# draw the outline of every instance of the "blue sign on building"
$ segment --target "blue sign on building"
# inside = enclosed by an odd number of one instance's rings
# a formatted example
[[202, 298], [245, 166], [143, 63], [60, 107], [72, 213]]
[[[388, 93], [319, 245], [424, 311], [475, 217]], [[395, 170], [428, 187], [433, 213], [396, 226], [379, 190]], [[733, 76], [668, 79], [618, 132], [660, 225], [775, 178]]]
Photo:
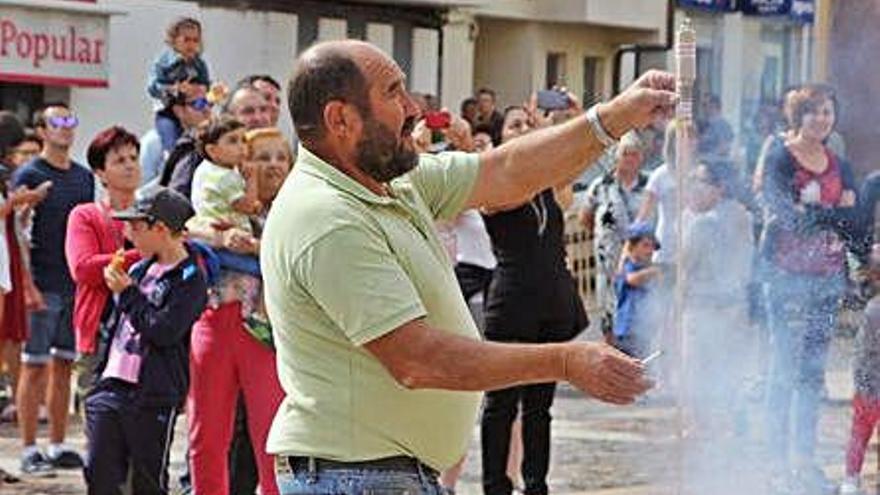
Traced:
[[720, 12], [730, 12], [735, 10], [735, 0], [678, 0], [678, 5], [681, 7], [688, 7]]
[[786, 16], [798, 22], [805, 23], [813, 23], [815, 16], [815, 0], [740, 0], [740, 9], [746, 15], [769, 16]]
[[792, 5], [792, 0], [741, 0], [741, 9], [744, 14], [751, 15], [786, 15], [790, 13]]

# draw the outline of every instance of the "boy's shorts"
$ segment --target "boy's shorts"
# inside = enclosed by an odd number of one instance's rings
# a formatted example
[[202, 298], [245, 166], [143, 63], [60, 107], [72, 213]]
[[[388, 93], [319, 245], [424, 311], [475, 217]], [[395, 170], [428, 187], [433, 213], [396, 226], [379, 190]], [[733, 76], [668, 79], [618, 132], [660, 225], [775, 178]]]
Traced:
[[47, 309], [32, 312], [30, 316], [30, 334], [22, 350], [22, 363], [39, 365], [48, 363], [52, 357], [68, 361], [76, 360], [75, 341], [72, 320], [74, 297], [55, 293], [42, 293]]

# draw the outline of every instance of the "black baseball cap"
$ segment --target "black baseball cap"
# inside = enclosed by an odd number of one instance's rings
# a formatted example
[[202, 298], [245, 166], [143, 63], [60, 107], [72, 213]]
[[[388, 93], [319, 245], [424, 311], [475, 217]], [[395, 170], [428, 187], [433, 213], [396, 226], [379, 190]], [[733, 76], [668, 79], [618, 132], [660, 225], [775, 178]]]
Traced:
[[156, 187], [148, 190], [130, 207], [122, 211], [113, 214], [113, 218], [124, 221], [141, 220], [151, 222], [160, 221], [173, 231], [178, 232], [183, 231], [188, 220], [196, 214], [190, 202], [186, 197], [174, 190], [164, 187]]

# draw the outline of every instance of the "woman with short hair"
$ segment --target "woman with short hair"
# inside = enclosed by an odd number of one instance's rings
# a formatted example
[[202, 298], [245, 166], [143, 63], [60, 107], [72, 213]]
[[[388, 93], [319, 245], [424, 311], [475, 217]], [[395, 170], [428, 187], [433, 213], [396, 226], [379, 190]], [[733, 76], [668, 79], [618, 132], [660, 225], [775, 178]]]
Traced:
[[92, 386], [92, 369], [99, 354], [99, 328], [113, 308], [112, 294], [105, 281], [103, 270], [118, 252], [122, 255], [123, 262], [122, 269], [126, 269], [141, 258], [124, 235], [124, 222], [112, 218], [114, 213], [130, 207], [135, 202], [135, 192], [140, 185], [141, 171], [138, 159], [139, 142], [136, 136], [122, 127], [113, 126], [98, 133], [89, 145], [87, 152], [87, 161], [105, 192], [104, 197], [93, 202], [79, 205], [73, 209], [68, 220], [65, 247], [66, 260], [76, 287], [73, 321], [78, 359], [77, 393], [81, 399]]

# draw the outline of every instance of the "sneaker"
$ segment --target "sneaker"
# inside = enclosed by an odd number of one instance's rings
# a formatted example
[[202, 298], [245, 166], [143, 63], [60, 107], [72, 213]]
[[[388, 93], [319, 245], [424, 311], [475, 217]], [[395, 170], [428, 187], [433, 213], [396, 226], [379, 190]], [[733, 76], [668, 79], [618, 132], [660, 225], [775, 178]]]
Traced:
[[45, 457], [53, 467], [61, 469], [78, 469], [84, 467], [84, 462], [80, 454], [71, 448], [66, 446], [62, 446], [53, 452], [52, 451]]
[[840, 486], [838, 491], [839, 495], [862, 495], [863, 493], [860, 488], [859, 478], [855, 476], [847, 476], [844, 480]]
[[31, 450], [31, 451], [23, 455], [21, 461], [21, 471], [23, 474], [38, 475], [48, 475], [55, 474], [52, 465], [46, 456], [40, 450]]

